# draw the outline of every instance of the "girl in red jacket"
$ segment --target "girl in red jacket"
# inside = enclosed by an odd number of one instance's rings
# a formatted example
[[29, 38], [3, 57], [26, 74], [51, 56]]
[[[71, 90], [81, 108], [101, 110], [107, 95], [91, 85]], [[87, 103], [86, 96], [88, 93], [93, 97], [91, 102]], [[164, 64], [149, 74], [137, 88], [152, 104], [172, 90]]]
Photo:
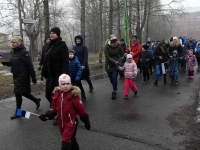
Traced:
[[89, 117], [86, 112], [85, 107], [81, 100], [80, 99], [79, 95], [80, 96], [81, 92], [79, 88], [75, 86], [72, 86], [70, 77], [66, 74], [62, 74], [59, 78], [59, 87], [55, 87], [52, 98], [52, 102], [51, 109], [44, 114], [40, 115], [39, 118], [43, 121], [51, 120], [54, 119], [54, 116], [58, 115], [58, 124], [62, 138], [62, 145], [61, 150], [68, 150], [79, 149], [79, 146], [77, 142], [75, 137], [78, 123], [77, 114], [79, 115], [81, 120], [85, 123], [85, 128], [89, 131], [91, 126], [90, 124]]

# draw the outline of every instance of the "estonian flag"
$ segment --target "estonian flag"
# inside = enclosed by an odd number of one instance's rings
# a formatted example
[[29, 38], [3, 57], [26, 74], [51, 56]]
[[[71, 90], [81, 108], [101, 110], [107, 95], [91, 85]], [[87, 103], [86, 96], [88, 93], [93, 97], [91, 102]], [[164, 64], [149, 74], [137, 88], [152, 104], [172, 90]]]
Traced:
[[26, 111], [19, 109], [17, 109], [16, 115], [19, 116], [24, 117], [29, 119], [31, 114], [31, 112]]

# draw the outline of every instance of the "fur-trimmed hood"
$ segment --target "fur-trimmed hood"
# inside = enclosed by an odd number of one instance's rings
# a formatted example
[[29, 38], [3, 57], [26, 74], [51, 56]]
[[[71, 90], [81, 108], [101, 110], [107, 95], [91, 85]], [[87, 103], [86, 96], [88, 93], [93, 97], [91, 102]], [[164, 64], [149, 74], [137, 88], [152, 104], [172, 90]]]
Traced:
[[[72, 86], [71, 90], [70, 90], [72, 94], [73, 97], [78, 96], [80, 96], [81, 92], [80, 88], [76, 86]], [[53, 93], [54, 94], [57, 92], [63, 92], [61, 91], [59, 86], [58, 86], [54, 88]]]

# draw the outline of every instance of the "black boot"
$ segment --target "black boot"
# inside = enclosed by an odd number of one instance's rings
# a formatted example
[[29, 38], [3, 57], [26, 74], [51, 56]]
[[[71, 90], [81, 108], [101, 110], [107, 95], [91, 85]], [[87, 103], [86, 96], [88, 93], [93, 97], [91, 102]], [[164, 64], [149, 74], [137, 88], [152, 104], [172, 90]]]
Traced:
[[86, 97], [85, 94], [82, 94], [81, 96], [81, 100], [84, 101], [86, 101]]
[[58, 118], [57, 116], [53, 123], [54, 126], [58, 125]]
[[157, 86], [158, 82], [158, 80], [155, 80], [154, 85]]
[[114, 90], [112, 93], [112, 98], [113, 100], [116, 99], [116, 92]]
[[168, 83], [167, 82], [165, 78], [164, 80], [164, 84]]
[[61, 150], [73, 150], [72, 147], [72, 145], [71, 144], [66, 142], [62, 142]]
[[37, 110], [40, 106], [40, 103], [41, 99], [39, 98], [37, 98], [35, 102], [37, 107], [36, 108]]
[[19, 116], [17, 116], [16, 113], [17, 110], [16, 110], [13, 116], [9, 117], [11, 118], [11, 120], [21, 117]]

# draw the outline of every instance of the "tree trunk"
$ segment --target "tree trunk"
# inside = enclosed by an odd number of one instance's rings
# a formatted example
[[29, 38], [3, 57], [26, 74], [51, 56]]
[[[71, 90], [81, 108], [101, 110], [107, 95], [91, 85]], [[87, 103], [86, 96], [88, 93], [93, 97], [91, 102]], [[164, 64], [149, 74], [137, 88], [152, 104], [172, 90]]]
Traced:
[[49, 36], [49, 30], [50, 32], [49, 25], [49, 9], [48, 0], [43, 0], [44, 12], [44, 25], [45, 37], [48, 36]]
[[109, 35], [113, 34], [113, 0], [109, 0], [109, 5], [110, 3], [109, 10]]
[[81, 0], [81, 35], [83, 36], [84, 40], [83, 42], [85, 43], [85, 0]]
[[103, 19], [102, 18], [102, 14], [103, 10], [102, 12], [103, 6], [103, 4], [102, 0], [100, 0], [99, 8], [99, 12], [100, 24], [100, 41], [99, 54], [99, 63], [102, 63], [102, 52], [103, 38], [102, 29], [103, 23], [102, 25]]
[[118, 35], [118, 39], [121, 39], [121, 17], [120, 13], [121, 15], [120, 6], [120, 0], [117, 0], [117, 14], [118, 18], [117, 23], [118, 21], [117, 25]]

